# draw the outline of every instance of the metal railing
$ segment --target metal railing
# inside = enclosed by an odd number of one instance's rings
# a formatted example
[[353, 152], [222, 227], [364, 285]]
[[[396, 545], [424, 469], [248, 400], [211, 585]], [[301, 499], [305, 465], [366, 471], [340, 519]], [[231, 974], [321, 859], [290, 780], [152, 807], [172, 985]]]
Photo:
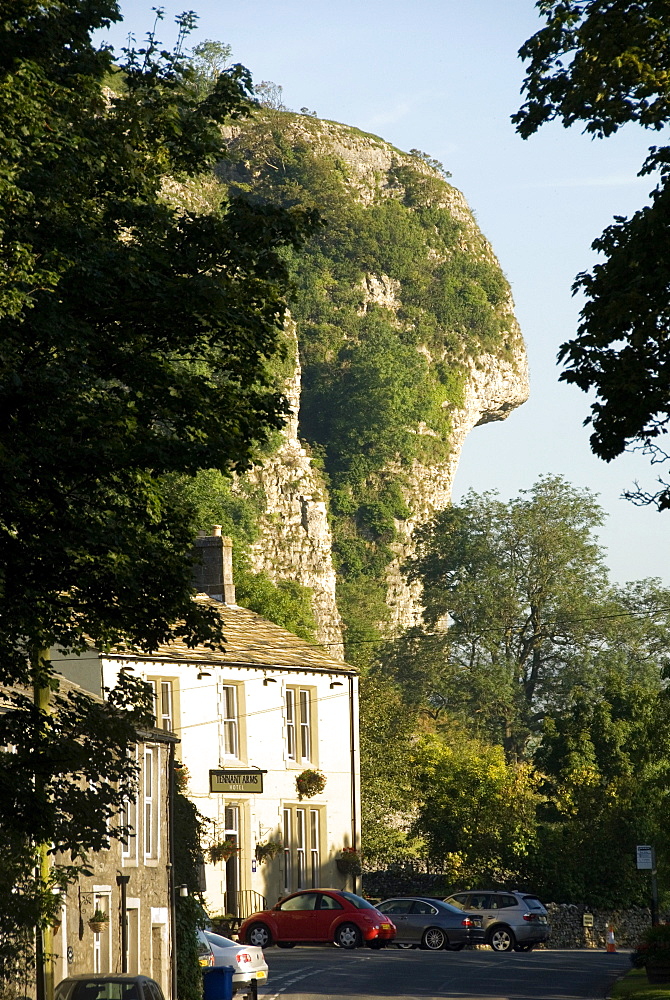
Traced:
[[267, 908], [267, 901], [265, 896], [253, 890], [240, 890], [238, 891], [227, 891], [225, 894], [225, 905], [226, 913], [234, 915], [241, 919], [245, 919], [252, 914]]

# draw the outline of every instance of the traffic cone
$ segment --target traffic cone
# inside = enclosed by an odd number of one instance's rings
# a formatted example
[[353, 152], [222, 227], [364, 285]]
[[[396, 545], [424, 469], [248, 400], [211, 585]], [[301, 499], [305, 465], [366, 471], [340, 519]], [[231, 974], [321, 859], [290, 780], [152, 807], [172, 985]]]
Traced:
[[607, 936], [606, 953], [616, 953], [615, 934], [614, 928], [612, 924], [609, 924], [607, 931]]

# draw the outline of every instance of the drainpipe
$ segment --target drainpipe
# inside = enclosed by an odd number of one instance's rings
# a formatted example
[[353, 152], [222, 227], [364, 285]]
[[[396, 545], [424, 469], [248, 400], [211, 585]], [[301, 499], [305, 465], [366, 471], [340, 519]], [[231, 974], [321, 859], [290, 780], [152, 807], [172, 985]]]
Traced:
[[[358, 846], [357, 792], [356, 774], [355, 739], [354, 687], [354, 677], [351, 673], [348, 678], [349, 713], [350, 733], [351, 810], [351, 833], [352, 847], [357, 850]], [[352, 874], [353, 891], [357, 892], [357, 877]]]
[[177, 941], [176, 918], [175, 877], [174, 815], [175, 769], [175, 750], [174, 743], [170, 743], [169, 756], [168, 805], [168, 828], [169, 854], [168, 873], [170, 906], [171, 984], [172, 1000], [177, 1000]]
[[121, 899], [121, 912], [120, 916], [121, 922], [121, 955], [122, 973], [128, 973], [128, 938], [127, 915], [127, 886], [130, 876], [118, 874], [116, 878], [117, 885], [120, 887]]

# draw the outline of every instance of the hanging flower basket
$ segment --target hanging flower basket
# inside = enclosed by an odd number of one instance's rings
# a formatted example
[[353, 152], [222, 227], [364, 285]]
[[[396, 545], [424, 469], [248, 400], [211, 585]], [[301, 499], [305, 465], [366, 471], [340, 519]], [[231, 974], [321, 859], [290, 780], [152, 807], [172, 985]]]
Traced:
[[228, 839], [211, 845], [208, 850], [209, 857], [212, 864], [216, 864], [222, 860], [227, 861], [239, 851], [239, 847], [234, 840]]
[[283, 846], [280, 842], [272, 841], [267, 841], [269, 842], [256, 844], [255, 853], [256, 860], [260, 863], [271, 860], [283, 850]]
[[95, 933], [100, 933], [104, 931], [108, 923], [109, 919], [108, 915], [103, 910], [96, 909], [89, 921], [89, 928]]
[[342, 874], [349, 876], [351, 875], [356, 876], [360, 875], [362, 871], [362, 859], [360, 854], [355, 848], [343, 848], [336, 860], [337, 869]]
[[299, 800], [306, 798], [311, 798], [324, 790], [326, 783], [326, 778], [321, 771], [311, 769], [307, 769], [296, 777], [296, 786]]

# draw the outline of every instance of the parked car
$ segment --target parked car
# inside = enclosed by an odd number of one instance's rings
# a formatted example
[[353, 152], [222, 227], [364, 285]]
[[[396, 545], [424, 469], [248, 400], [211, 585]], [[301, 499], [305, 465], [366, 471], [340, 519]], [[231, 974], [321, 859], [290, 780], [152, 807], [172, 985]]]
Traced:
[[472, 891], [452, 894], [444, 901], [464, 911], [482, 914], [485, 941], [497, 952], [518, 951], [530, 951], [536, 944], [544, 942], [549, 938], [551, 930], [546, 909], [535, 895], [518, 891]]
[[242, 923], [239, 933], [239, 941], [263, 948], [276, 944], [281, 947], [291, 947], [297, 943], [320, 943], [331, 942], [344, 949], [354, 949], [365, 943], [372, 948], [381, 948], [395, 937], [396, 929], [394, 923], [365, 899], [346, 890], [316, 889], [294, 893], [278, 902], [273, 908], [253, 914]]
[[268, 977], [268, 968], [261, 948], [250, 945], [243, 945], [208, 930], [198, 930], [199, 960], [201, 967], [233, 966], [233, 993], [240, 1000], [245, 997], [249, 1000], [255, 1000], [258, 982], [265, 983]]
[[460, 950], [467, 944], [477, 943], [484, 938], [481, 932], [483, 921], [481, 915], [468, 914], [446, 902], [428, 897], [397, 897], [382, 902], [376, 907], [380, 912], [391, 917], [396, 926], [396, 936], [393, 943], [401, 947], [419, 947], [434, 951], [443, 949]]
[[55, 988], [54, 1000], [165, 1000], [161, 987], [154, 979], [140, 975], [118, 974], [78, 974], [62, 980]]

